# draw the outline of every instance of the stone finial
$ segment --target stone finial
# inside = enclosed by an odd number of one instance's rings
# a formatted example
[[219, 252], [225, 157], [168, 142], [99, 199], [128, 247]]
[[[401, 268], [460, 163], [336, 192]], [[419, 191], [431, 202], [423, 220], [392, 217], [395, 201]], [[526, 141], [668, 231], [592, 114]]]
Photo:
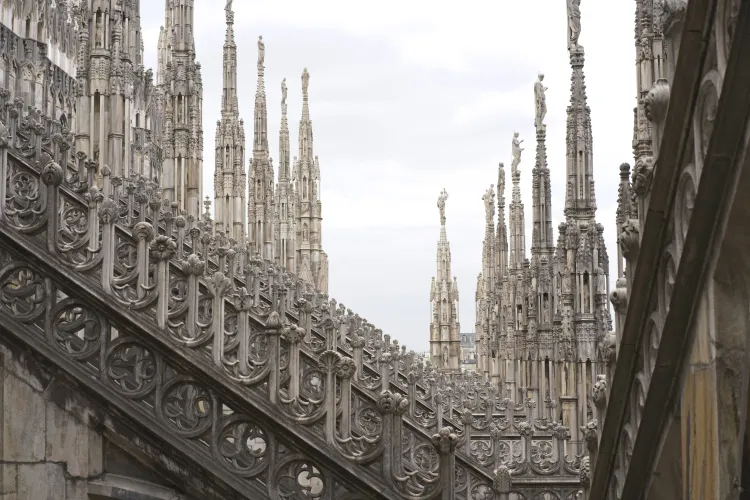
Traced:
[[500, 464], [494, 471], [494, 474], [492, 487], [495, 492], [499, 494], [505, 494], [510, 493], [512, 482], [511, 473], [508, 467], [504, 464]]
[[431, 439], [433, 444], [440, 455], [446, 455], [454, 453], [458, 440], [458, 436], [453, 431], [452, 427], [444, 427], [439, 430], [439, 432], [433, 435]]

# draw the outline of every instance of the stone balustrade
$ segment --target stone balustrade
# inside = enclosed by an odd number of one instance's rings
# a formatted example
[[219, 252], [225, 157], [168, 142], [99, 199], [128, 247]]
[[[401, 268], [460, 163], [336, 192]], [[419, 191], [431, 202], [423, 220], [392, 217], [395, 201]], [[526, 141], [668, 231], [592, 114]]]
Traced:
[[[542, 491], [562, 500], [574, 499], [589, 463], [555, 415], [556, 401], [513, 400], [474, 375], [446, 376], [335, 300], [310, 288], [295, 276], [248, 253], [246, 246], [227, 237], [206, 212], [199, 220], [179, 212], [147, 178], [120, 178], [73, 148], [73, 138], [62, 123], [47, 118], [0, 90], [0, 168], [5, 182], [0, 187], [0, 231], [4, 245], [0, 246], [2, 309], [18, 333], [85, 382], [97, 385], [121, 410], [136, 414], [182, 453], [193, 456], [224, 481], [230, 491], [268, 495], [268, 490], [303, 489], [314, 498], [357, 498], [377, 492], [383, 498], [486, 498], [502, 484], [503, 494], [530, 499]], [[446, 471], [453, 471], [453, 480], [445, 479]]]

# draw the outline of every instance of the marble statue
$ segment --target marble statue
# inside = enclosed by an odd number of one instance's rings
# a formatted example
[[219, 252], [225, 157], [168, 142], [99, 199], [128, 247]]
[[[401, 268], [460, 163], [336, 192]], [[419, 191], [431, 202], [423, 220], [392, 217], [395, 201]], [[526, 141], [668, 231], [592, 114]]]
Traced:
[[96, 26], [96, 47], [103, 47], [104, 33], [103, 22], [103, 18], [100, 14], [97, 19]]
[[544, 127], [543, 121], [547, 111], [546, 102], [546, 97], [545, 93], [548, 88], [543, 86], [544, 73], [538, 73], [538, 79], [534, 86], [535, 106], [535, 126], [538, 130]]
[[567, 0], [568, 24], [568, 28], [569, 48], [574, 48], [578, 47], [578, 41], [581, 29], [580, 0]]
[[304, 68], [302, 76], [302, 88], [303, 94], [307, 94], [308, 90], [310, 76], [308, 71], [307, 68]]
[[491, 186], [487, 192], [482, 196], [482, 200], [484, 201], [486, 214], [486, 222], [491, 224], [494, 214], [494, 186]]
[[512, 173], [515, 174], [518, 170], [518, 166], [521, 161], [521, 154], [524, 148], [519, 147], [523, 141], [518, 138], [519, 134], [518, 132], [514, 132], [512, 143]]
[[282, 105], [286, 105], [287, 93], [286, 78], [283, 78], [281, 85], [282, 97]]
[[265, 46], [261, 36], [259, 36], [258, 41], [258, 67], [263, 66], [264, 62], [265, 52]]
[[443, 189], [438, 198], [437, 206], [439, 208], [441, 224], [445, 224], [445, 203], [448, 198], [447, 190]]
[[227, 0], [225, 10], [230, 11], [232, 10], [232, 6], [233, 0]]

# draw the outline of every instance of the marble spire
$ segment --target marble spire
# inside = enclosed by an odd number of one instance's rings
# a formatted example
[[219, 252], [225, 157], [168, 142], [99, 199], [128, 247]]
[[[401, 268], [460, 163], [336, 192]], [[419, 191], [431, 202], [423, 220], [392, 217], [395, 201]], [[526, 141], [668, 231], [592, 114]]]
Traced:
[[278, 181], [275, 193], [274, 231], [275, 235], [274, 256], [276, 264], [285, 268], [291, 272], [296, 272], [295, 259], [296, 255], [295, 244], [295, 208], [296, 204], [293, 187], [290, 176], [290, 138], [287, 114], [287, 92], [286, 77], [281, 82], [281, 125], [279, 135], [279, 166]]
[[438, 198], [437, 204], [440, 216], [440, 234], [437, 246], [437, 256], [436, 260], [437, 274], [432, 280], [430, 293], [431, 311], [430, 338], [431, 359], [436, 368], [447, 373], [460, 373], [460, 342], [459, 299], [457, 283], [455, 277], [451, 281], [451, 261], [450, 244], [447, 238], [445, 209], [448, 194], [444, 188]]
[[566, 141], [567, 146], [566, 161], [566, 191], [565, 214], [566, 218], [593, 219], [596, 210], [594, 183], [591, 116], [587, 101], [584, 71], [584, 48], [578, 42], [581, 29], [580, 0], [568, 0], [568, 48], [572, 71], [570, 103], [567, 110]]
[[237, 92], [237, 50], [233, 31], [234, 15], [229, 2], [226, 8], [226, 33], [223, 51], [223, 89], [221, 107], [221, 119], [217, 122], [215, 168], [214, 177], [214, 218], [217, 224], [217, 230], [225, 231], [237, 241], [244, 241], [247, 225], [247, 214], [245, 210], [247, 177], [244, 168], [245, 135], [244, 124], [239, 115]]
[[267, 108], [264, 77], [265, 45], [260, 35], [257, 42], [258, 50], [257, 66], [258, 76], [255, 98], [253, 148], [253, 155], [250, 166], [250, 182], [248, 188], [248, 211], [249, 229], [248, 234], [251, 253], [258, 254], [264, 259], [273, 260], [273, 242], [274, 230], [273, 226], [274, 208], [274, 173], [268, 146], [267, 127]]
[[552, 216], [550, 173], [547, 162], [546, 141], [546, 126], [543, 119], [546, 114], [546, 88], [543, 83], [544, 75], [540, 72], [534, 89], [537, 112], [535, 123], [537, 143], [535, 165], [532, 171], [532, 241], [531, 250], [532, 256], [543, 254], [549, 256], [553, 255], [555, 250]]
[[197, 218], [201, 213], [203, 157], [202, 101], [203, 95], [201, 68], [195, 58], [196, 52], [193, 34], [194, 18], [194, 0], [165, 0], [165, 26], [161, 29], [159, 40], [157, 79], [161, 104], [164, 114], [161, 124], [161, 143], [163, 158], [162, 184], [164, 197], [175, 201], [180, 209]]
[[521, 153], [524, 149], [519, 147], [522, 140], [518, 139], [518, 133], [516, 132], [513, 139], [513, 157], [511, 177], [512, 181], [512, 195], [509, 207], [510, 252], [509, 259], [509, 270], [521, 270], [525, 257], [525, 225], [524, 206], [521, 200], [520, 182], [521, 174], [518, 166], [521, 160]]
[[320, 169], [318, 157], [314, 154], [313, 143], [313, 130], [309, 107], [309, 90], [310, 72], [305, 68], [301, 76], [302, 92], [302, 115], [299, 126], [299, 141], [298, 158], [295, 158], [293, 182], [296, 190], [296, 226], [297, 254], [296, 265], [300, 277], [323, 292], [327, 292], [328, 274], [328, 257], [322, 249], [322, 205], [320, 197]]

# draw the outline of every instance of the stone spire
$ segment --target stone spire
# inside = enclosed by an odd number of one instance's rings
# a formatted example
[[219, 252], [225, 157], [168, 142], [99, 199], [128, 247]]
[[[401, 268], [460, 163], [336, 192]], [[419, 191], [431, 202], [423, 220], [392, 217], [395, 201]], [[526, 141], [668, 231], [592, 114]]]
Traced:
[[459, 299], [456, 278], [451, 279], [451, 261], [450, 246], [446, 232], [445, 204], [449, 194], [443, 189], [438, 198], [437, 204], [440, 215], [440, 235], [437, 247], [437, 275], [432, 281], [430, 295], [431, 311], [430, 339], [432, 364], [440, 370], [449, 373], [458, 373], [460, 369], [460, 344]]
[[159, 66], [157, 76], [160, 106], [163, 111], [163, 117], [160, 121], [160, 133], [163, 156], [162, 186], [164, 190], [164, 197], [175, 201], [180, 209], [197, 218], [201, 215], [203, 155], [202, 104], [202, 78], [200, 64], [195, 61], [195, 46], [193, 34], [194, 18], [194, 0], [166, 0], [165, 25], [161, 30], [159, 38], [158, 62]]
[[[80, 49], [76, 66], [77, 90], [76, 150], [95, 160], [100, 166], [107, 165], [115, 176], [143, 175], [154, 181], [160, 181], [159, 149], [152, 143], [151, 127], [157, 123], [153, 115], [155, 111], [152, 72], [144, 70], [142, 38], [139, 9], [139, 2], [120, 3], [110, 7], [110, 2], [94, 1], [85, 6], [80, 13], [82, 19], [91, 19], [91, 37], [88, 29], [79, 29]], [[33, 105], [55, 116], [60, 116], [38, 100]], [[110, 70], [106, 76], [95, 69], [108, 63]]]
[[320, 170], [318, 157], [314, 155], [312, 123], [310, 117], [308, 92], [310, 75], [306, 68], [301, 75], [303, 106], [299, 129], [299, 157], [295, 158], [293, 182], [296, 190], [296, 227], [297, 254], [296, 265], [300, 277], [323, 292], [327, 292], [328, 272], [328, 259], [322, 248], [322, 206], [320, 198]]
[[518, 270], [522, 269], [525, 256], [525, 226], [524, 207], [521, 200], [520, 183], [520, 179], [521, 175], [518, 166], [521, 160], [521, 153], [524, 149], [519, 147], [522, 140], [518, 140], [518, 133], [516, 132], [513, 139], [513, 159], [511, 171], [512, 181], [513, 185], [512, 190], [512, 197], [509, 209], [510, 249], [509, 270]]
[[285, 77], [281, 84], [282, 99], [281, 104], [281, 126], [279, 136], [279, 167], [278, 182], [275, 193], [275, 202], [274, 225], [275, 235], [274, 256], [276, 264], [285, 268], [291, 272], [295, 272], [295, 198], [290, 175], [290, 141], [287, 114], [287, 88]]
[[496, 274], [499, 270], [497, 252], [497, 241], [494, 224], [494, 203], [495, 197], [494, 184], [482, 196], [485, 208], [485, 237], [483, 242], [482, 259], [482, 271], [479, 276], [477, 285], [476, 300], [477, 307], [475, 332], [478, 355], [478, 364], [477, 368], [480, 373], [489, 373], [488, 357], [490, 340], [494, 335], [495, 331], [493, 319], [495, 315], [495, 303], [497, 287], [497, 278]]
[[268, 146], [267, 129], [267, 110], [264, 77], [265, 46], [261, 35], [258, 39], [258, 57], [257, 62], [258, 78], [255, 98], [254, 121], [253, 156], [250, 168], [250, 181], [248, 197], [249, 240], [251, 252], [259, 254], [265, 259], [273, 260], [273, 242], [274, 230], [273, 225], [274, 207], [274, 174]]
[[505, 172], [503, 163], [499, 163], [498, 170], [497, 196], [498, 212], [498, 218], [496, 235], [497, 237], [496, 251], [497, 255], [497, 264], [496, 279], [500, 282], [506, 274], [508, 267], [508, 236], [505, 212], [506, 205], [505, 194]]
[[247, 213], [245, 209], [245, 198], [247, 178], [244, 168], [245, 135], [243, 122], [239, 115], [237, 93], [237, 54], [233, 31], [234, 13], [231, 9], [231, 3], [228, 3], [225, 11], [227, 28], [223, 52], [223, 89], [221, 107], [221, 119], [217, 124], [214, 184], [215, 195], [214, 210], [214, 219], [217, 224], [217, 230], [227, 231], [237, 241], [244, 241], [247, 224]]
[[547, 164], [546, 141], [546, 126], [543, 121], [546, 110], [546, 102], [545, 93], [547, 88], [543, 86], [544, 75], [539, 73], [537, 82], [535, 84], [535, 97], [537, 108], [537, 117], [540, 123], [535, 123], [537, 144], [535, 165], [532, 171], [532, 242], [531, 251], [532, 255], [542, 255], [553, 256], [555, 247], [552, 219], [550, 172]]
[[567, 146], [566, 163], [566, 191], [565, 214], [566, 218], [593, 219], [596, 207], [594, 192], [592, 136], [590, 109], [587, 104], [584, 69], [584, 49], [578, 42], [581, 28], [580, 15], [580, 0], [568, 0], [568, 14], [569, 34], [568, 47], [572, 71], [570, 104], [567, 109], [566, 142]]

